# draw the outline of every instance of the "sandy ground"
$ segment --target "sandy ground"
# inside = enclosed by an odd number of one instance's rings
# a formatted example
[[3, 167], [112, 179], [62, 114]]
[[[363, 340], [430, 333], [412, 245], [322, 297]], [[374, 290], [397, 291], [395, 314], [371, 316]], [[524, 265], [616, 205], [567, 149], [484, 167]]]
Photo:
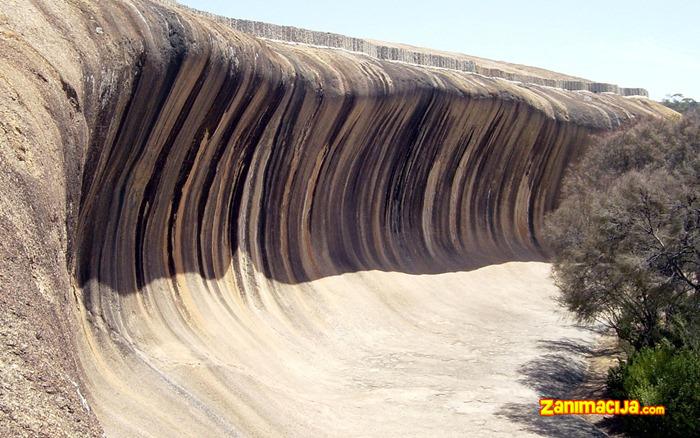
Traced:
[[374, 271], [344, 274], [297, 285], [271, 284], [248, 313], [225, 305], [230, 298], [203, 294], [186, 303], [191, 320], [179, 326], [168, 314], [165, 297], [159, 312], [137, 316], [122, 306], [123, 314], [136, 316], [125, 324], [133, 339], [112, 335], [114, 344], [138, 345], [138, 349], [122, 358], [119, 354], [105, 358], [104, 368], [91, 370], [93, 406], [109, 436], [152, 436], [216, 434], [250, 436], [564, 436], [587, 436], [600, 434], [590, 423], [576, 417], [543, 419], [537, 415], [539, 396], [564, 396], [582, 381], [586, 365], [584, 358], [597, 338], [593, 332], [576, 327], [553, 299], [557, 291], [549, 278], [549, 264], [513, 262], [465, 272], [419, 275]]

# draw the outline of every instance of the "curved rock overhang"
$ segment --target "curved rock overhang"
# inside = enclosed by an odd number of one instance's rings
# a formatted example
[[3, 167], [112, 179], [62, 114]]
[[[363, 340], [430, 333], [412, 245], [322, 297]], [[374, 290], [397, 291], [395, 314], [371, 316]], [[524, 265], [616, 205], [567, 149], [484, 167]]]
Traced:
[[238, 254], [246, 254], [258, 271], [275, 280], [294, 283], [350, 271], [378, 269], [422, 273], [461, 269], [499, 260], [540, 258], [543, 250], [540, 233], [543, 217], [555, 204], [562, 174], [591, 132], [615, 128], [637, 117], [653, 114], [649, 101], [624, 99], [613, 95], [576, 94], [550, 88], [515, 84], [456, 71], [429, 69], [387, 62], [336, 51], [263, 42], [204, 20], [146, 2], [139, 11], [123, 5], [119, 33], [144, 35], [133, 41], [132, 70], [118, 72], [118, 89], [108, 89], [109, 96], [100, 96], [101, 106], [83, 174], [76, 252], [81, 285], [93, 278], [121, 292], [134, 292], [155, 279], [192, 271], [208, 278], [220, 278]]

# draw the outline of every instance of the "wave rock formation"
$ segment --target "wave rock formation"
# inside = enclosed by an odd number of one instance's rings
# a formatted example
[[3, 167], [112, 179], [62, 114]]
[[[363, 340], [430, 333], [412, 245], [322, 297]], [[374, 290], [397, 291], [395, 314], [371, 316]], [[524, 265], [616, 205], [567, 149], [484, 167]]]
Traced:
[[[669, 114], [647, 98], [567, 90], [466, 71], [397, 62], [350, 51], [263, 39], [233, 28], [230, 23], [176, 5], [146, 0], [89, 1], [5, 0], [0, 7], [0, 210], [3, 340], [0, 412], [6, 433], [22, 434], [142, 436], [461, 436], [467, 431], [522, 432], [520, 426], [496, 414], [503, 402], [536, 400], [536, 392], [518, 383], [517, 368], [536, 355], [537, 339], [585, 335], [563, 322], [548, 297], [554, 294], [544, 257], [542, 217], [556, 205], [562, 175], [591, 134], [616, 129], [639, 118]], [[527, 75], [565, 83], [570, 77], [519, 66]]]

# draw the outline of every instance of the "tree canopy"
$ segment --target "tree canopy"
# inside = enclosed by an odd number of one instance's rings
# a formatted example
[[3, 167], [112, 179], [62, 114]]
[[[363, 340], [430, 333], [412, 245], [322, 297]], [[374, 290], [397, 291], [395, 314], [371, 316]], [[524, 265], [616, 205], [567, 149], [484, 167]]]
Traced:
[[600, 321], [614, 329], [620, 338], [637, 348], [656, 345], [663, 338], [677, 344], [697, 343], [697, 334], [700, 327], [700, 117], [692, 110], [680, 121], [653, 120], [640, 123], [628, 130], [597, 139], [565, 179], [560, 207], [547, 218], [549, 244], [553, 252], [553, 269], [555, 280], [562, 292], [562, 301], [583, 321]]

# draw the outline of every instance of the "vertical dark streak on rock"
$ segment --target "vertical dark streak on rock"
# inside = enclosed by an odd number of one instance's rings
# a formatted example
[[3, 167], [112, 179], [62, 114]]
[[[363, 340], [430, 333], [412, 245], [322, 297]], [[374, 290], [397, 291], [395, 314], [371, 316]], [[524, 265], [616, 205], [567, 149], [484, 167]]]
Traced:
[[[180, 134], [182, 127], [192, 108], [192, 104], [196, 98], [207, 76], [209, 68], [209, 61], [207, 61], [194, 86], [190, 92], [183, 108], [179, 114], [161, 149], [155, 162], [154, 171], [144, 189], [138, 212], [136, 230], [136, 241], [134, 249], [137, 287], [141, 289], [145, 286], [144, 265], [144, 235], [148, 222], [148, 216], [149, 210], [156, 202], [155, 196], [162, 177], [162, 173], [175, 141]], [[172, 61], [165, 81], [162, 95], [158, 105], [160, 116], [165, 108], [163, 106], [178, 74], [181, 62], [186, 53], [179, 53]], [[150, 133], [145, 138], [150, 139]]]
[[261, 213], [260, 222], [266, 224], [262, 228], [265, 232], [260, 236], [263, 264], [263, 271], [266, 275], [283, 279], [288, 282], [295, 282], [294, 274], [288, 271], [279, 263], [274, 262], [290, 258], [290, 254], [278, 254], [281, 250], [282, 230], [280, 226], [280, 215], [288, 213], [281, 210], [282, 196], [285, 187], [283, 182], [289, 171], [290, 150], [293, 145], [294, 139], [293, 132], [306, 96], [306, 90], [301, 81], [297, 76], [291, 86], [291, 96], [282, 113], [282, 121], [279, 125], [272, 141], [272, 149], [263, 173], [263, 190], [261, 198]]

